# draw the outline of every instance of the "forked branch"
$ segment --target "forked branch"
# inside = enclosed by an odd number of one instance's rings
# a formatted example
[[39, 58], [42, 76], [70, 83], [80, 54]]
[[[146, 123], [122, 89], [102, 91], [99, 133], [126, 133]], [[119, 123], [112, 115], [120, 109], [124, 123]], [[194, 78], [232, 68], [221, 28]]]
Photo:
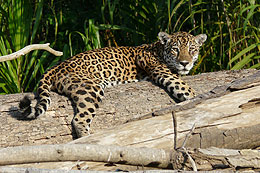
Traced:
[[35, 44], [29, 45], [18, 51], [8, 55], [0, 56], [0, 62], [16, 59], [19, 57], [29, 53], [30, 51], [35, 50], [45, 50], [55, 55], [56, 56], [62, 56], [63, 54], [63, 52], [57, 51], [53, 49], [49, 46], [50, 44], [51, 43], [47, 43], [45, 44]]

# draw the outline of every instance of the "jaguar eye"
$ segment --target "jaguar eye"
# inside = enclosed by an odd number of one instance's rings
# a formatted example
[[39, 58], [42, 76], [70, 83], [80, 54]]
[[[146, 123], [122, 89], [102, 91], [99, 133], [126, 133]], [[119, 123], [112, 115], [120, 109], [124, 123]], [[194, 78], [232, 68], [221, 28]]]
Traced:
[[189, 49], [190, 54], [193, 55], [197, 54], [198, 51], [195, 49]]
[[179, 49], [177, 48], [172, 48], [171, 50], [177, 53], [179, 52]]

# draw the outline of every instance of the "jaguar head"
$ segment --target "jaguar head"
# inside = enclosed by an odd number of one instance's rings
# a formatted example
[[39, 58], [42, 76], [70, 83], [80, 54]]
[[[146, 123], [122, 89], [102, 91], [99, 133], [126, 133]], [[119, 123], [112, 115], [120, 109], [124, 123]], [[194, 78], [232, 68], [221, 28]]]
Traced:
[[179, 32], [175, 33], [172, 35], [170, 35], [164, 32], [160, 32], [158, 35], [161, 44], [164, 45], [163, 56], [164, 61], [170, 69], [176, 70], [178, 74], [183, 75], [188, 74], [191, 69], [198, 58], [199, 53], [199, 49], [206, 40], [208, 35], [204, 34], [200, 34], [196, 36], [194, 36], [186, 32]]

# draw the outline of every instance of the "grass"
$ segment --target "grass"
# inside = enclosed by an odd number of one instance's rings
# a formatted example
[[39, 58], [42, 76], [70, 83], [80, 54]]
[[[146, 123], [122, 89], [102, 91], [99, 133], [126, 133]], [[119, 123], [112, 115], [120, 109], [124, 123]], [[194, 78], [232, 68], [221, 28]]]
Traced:
[[202, 48], [198, 62], [191, 73], [194, 74], [205, 72], [223, 70], [235, 70], [245, 68], [260, 68], [260, 2], [253, 0], [234, 0], [226, 1], [222, 0], [218, 1], [208, 0], [171, 0], [141, 0], [124, 0], [124, 2], [117, 0], [104, 0], [100, 1], [88, 0], [62, 0], [58, 1], [50, 0], [0, 0], [0, 55], [5, 55], [16, 51], [32, 43], [43, 43], [50, 42], [52, 47], [58, 50], [63, 50], [64, 57], [55, 57], [46, 52], [38, 51], [33, 52], [16, 60], [0, 63], [0, 94], [34, 91], [41, 76], [47, 69], [59, 62], [77, 53], [92, 49], [108, 46], [117, 46], [124, 45], [133, 46], [156, 41], [158, 32], [165, 31], [169, 33], [173, 33], [179, 31], [186, 31], [195, 35], [200, 33], [204, 33], [208, 35], [208, 39]]

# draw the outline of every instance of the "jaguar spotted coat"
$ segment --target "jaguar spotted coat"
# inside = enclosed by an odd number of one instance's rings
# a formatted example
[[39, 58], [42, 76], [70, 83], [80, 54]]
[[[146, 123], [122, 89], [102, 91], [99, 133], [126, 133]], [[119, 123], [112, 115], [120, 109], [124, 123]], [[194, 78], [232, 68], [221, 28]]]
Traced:
[[48, 70], [43, 76], [39, 83], [38, 92], [39, 97], [35, 108], [31, 108], [31, 102], [27, 96], [21, 101], [19, 107], [24, 118], [31, 119], [37, 118], [40, 115], [45, 113], [49, 106], [51, 101], [50, 96], [50, 91], [55, 90], [59, 93], [64, 94], [71, 98], [76, 106], [75, 115], [72, 122], [78, 137], [84, 136], [89, 134], [90, 125], [96, 114], [96, 110], [99, 106], [100, 101], [104, 95], [104, 89], [109, 86], [121, 83], [125, 83], [139, 80], [141, 78], [146, 77], [165, 88], [177, 100], [182, 101], [193, 98], [195, 95], [193, 89], [180, 79], [179, 75], [188, 74], [198, 57], [199, 49], [208, 37], [204, 34], [194, 36], [185, 32], [179, 32], [169, 35], [164, 32], [158, 33], [159, 41], [151, 44], [147, 44], [135, 47], [109, 47], [93, 50], [78, 54]]

